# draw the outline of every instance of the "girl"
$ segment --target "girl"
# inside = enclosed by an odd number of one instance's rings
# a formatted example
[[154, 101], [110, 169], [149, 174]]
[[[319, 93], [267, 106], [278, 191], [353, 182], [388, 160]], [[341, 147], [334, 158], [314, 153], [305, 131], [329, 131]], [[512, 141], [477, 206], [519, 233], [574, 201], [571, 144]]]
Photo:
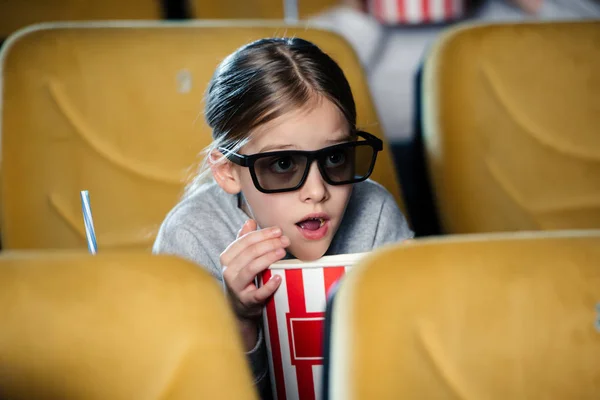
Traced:
[[259, 319], [265, 302], [278, 288], [281, 279], [276, 276], [259, 289], [254, 285], [255, 277], [275, 262], [285, 257], [295, 257], [302, 260], [314, 260], [326, 255], [369, 251], [381, 245], [406, 239], [413, 236], [392, 195], [377, 183], [367, 180], [383, 143], [378, 138], [356, 129], [356, 110], [350, 87], [340, 67], [315, 45], [299, 38], [262, 39], [242, 47], [225, 59], [217, 68], [206, 93], [205, 119], [212, 129], [214, 141], [207, 150], [204, 163], [197, 178], [188, 188], [181, 202], [168, 214], [159, 231], [153, 252], [174, 254], [192, 260], [210, 271], [226, 288], [236, 315], [256, 382], [263, 397], [269, 397], [266, 350]]

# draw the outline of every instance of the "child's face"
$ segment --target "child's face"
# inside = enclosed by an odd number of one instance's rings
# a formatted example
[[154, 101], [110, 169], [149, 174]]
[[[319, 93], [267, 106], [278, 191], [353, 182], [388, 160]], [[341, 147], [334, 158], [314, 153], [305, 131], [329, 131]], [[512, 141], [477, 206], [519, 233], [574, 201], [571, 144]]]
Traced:
[[[313, 260], [319, 258], [325, 254], [342, 220], [352, 189], [352, 185], [330, 185], [324, 181], [316, 163], [312, 163], [306, 181], [302, 187], [292, 192], [265, 194], [256, 189], [248, 168], [235, 166], [240, 188], [250, 206], [252, 214], [261, 228], [279, 226], [292, 243], [287, 249], [300, 260]], [[252, 135], [252, 140], [239, 151], [245, 155], [280, 150], [316, 150], [342, 142], [349, 141], [349, 127], [343, 115], [335, 105], [322, 97], [308, 107], [290, 112], [258, 128]]]

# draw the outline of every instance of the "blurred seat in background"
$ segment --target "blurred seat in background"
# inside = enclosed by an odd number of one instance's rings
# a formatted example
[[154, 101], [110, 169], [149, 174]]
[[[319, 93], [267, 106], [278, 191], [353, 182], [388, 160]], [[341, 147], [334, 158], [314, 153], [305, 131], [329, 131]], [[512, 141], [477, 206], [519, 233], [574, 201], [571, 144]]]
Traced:
[[430, 52], [424, 65], [422, 91], [422, 126], [425, 151], [443, 231], [449, 233], [493, 232], [500, 231], [600, 228], [600, 84], [600, 21], [504, 24], [468, 26], [452, 30], [443, 35]]
[[326, 324], [325, 399], [490, 399], [597, 399], [600, 389], [600, 230], [452, 236], [445, 238], [420, 239], [386, 248], [364, 259], [343, 279], [328, 307]]
[[0, 42], [19, 29], [32, 24], [44, 22], [97, 20], [129, 20], [158, 19], [162, 18], [162, 0], [130, 0], [126, 1], [114, 0], [94, 1], [86, 0], [2, 0], [0, 4]]
[[[203, 19], [284, 19], [286, 10], [285, 4], [288, 0], [223, 0], [219, 1], [205, 0], [189, 0], [190, 13], [192, 18]], [[299, 18], [305, 18], [313, 16], [338, 4], [340, 0], [295, 0]]]
[[[18, 30], [33, 24], [48, 22], [63, 21], [116, 20], [136, 20], [147, 19], [154, 20], [163, 18], [164, 0], [135, 0], [123, 2], [116, 0], [101, 1], [77, 0], [29, 0], [25, 1], [13, 0], [2, 0], [0, 4], [0, 48], [7, 37]], [[172, 0], [166, 0], [168, 4]]]
[[0, 317], [2, 324], [0, 335], [0, 383], [2, 398], [18, 400], [32, 399], [113, 400], [146, 399], [150, 400], [235, 399], [256, 400], [257, 396], [233, 314], [223, 291], [211, 275], [192, 263], [173, 257], [131, 253], [106, 253], [92, 256], [82, 252], [5, 252], [0, 255]]
[[85, 238], [79, 195], [80, 190], [89, 190], [99, 249], [117, 248], [137, 248], [150, 249], [159, 226], [166, 214], [178, 201], [188, 178], [195, 174], [201, 151], [212, 139], [210, 130], [203, 120], [203, 94], [217, 64], [238, 47], [255, 39], [277, 36], [298, 36], [314, 42], [331, 55], [343, 68], [354, 92], [359, 126], [384, 139], [385, 145], [372, 176], [392, 193], [402, 209], [401, 191], [387, 144], [382, 134], [363, 71], [353, 50], [342, 37], [332, 32], [274, 22], [221, 22], [210, 21], [168, 25], [149, 22], [141, 24], [89, 24], [45, 26], [11, 38], [5, 45], [1, 57], [3, 65], [2, 124], [2, 185], [1, 212], [3, 244], [6, 249], [40, 248], [85, 248]]

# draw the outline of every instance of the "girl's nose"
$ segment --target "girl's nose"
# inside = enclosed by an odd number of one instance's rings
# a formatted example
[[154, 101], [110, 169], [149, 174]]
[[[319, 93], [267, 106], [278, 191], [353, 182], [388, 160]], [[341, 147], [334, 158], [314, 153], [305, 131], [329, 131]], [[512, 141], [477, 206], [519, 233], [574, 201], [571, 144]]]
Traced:
[[318, 203], [327, 199], [329, 195], [326, 184], [322, 177], [316, 161], [314, 161], [310, 167], [308, 175], [304, 184], [300, 190], [300, 194], [302, 202], [309, 202]]

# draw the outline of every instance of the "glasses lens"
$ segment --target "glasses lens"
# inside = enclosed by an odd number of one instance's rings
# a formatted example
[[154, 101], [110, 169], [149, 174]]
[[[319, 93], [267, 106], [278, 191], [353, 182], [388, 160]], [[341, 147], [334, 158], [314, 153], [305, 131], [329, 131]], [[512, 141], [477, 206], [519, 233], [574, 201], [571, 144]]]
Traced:
[[325, 173], [332, 182], [339, 183], [347, 183], [361, 180], [367, 177], [372, 167], [374, 151], [373, 147], [368, 144], [356, 144], [352, 143], [345, 146], [341, 146], [331, 150], [324, 155], [321, 160], [321, 164]]
[[254, 169], [259, 185], [266, 190], [282, 190], [294, 188], [299, 184], [306, 169], [307, 159], [304, 155], [291, 154], [287, 155], [282, 155], [263, 157], [256, 160], [254, 164]]

